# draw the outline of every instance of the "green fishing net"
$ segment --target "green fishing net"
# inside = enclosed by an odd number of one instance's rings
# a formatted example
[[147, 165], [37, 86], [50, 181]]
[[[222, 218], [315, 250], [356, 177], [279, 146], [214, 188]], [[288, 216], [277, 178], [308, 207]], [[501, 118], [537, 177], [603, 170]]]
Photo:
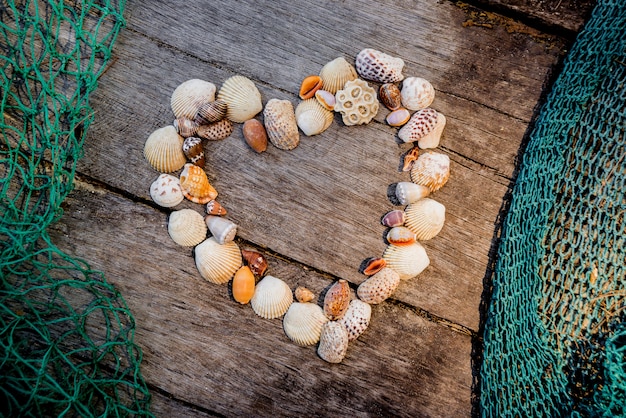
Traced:
[[492, 297], [484, 332], [484, 357], [481, 372], [481, 413], [486, 417], [587, 416], [626, 417], [626, 8], [624, 0], [600, 0], [565, 60], [564, 67], [540, 112], [525, 152], [503, 228], [494, 277]]
[[7, 416], [111, 416], [148, 415], [149, 393], [140, 372], [141, 352], [134, 342], [134, 320], [122, 296], [104, 278], [85, 263], [62, 252], [51, 241], [46, 229], [62, 215], [61, 203], [72, 189], [77, 162], [81, 155], [86, 132], [95, 115], [88, 100], [111, 57], [111, 48], [123, 23], [124, 0], [72, 1], [0, 0], [0, 129], [1, 133], [0, 152], [0, 414]]

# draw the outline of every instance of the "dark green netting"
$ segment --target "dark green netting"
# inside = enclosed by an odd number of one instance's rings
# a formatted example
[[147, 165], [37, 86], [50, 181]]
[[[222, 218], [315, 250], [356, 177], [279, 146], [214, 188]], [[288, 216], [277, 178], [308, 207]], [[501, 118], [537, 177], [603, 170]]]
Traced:
[[123, 23], [124, 0], [82, 1], [58, 1], [0, 0], [0, 73], [1, 77], [0, 128], [1, 132], [0, 155], [0, 414], [7, 416], [113, 416], [148, 415], [149, 393], [140, 372], [141, 352], [134, 342], [134, 320], [123, 298], [105, 279], [101, 273], [91, 270], [87, 264], [60, 251], [50, 240], [46, 229], [62, 215], [61, 204], [72, 188], [76, 165], [81, 154], [86, 132], [94, 117], [88, 98], [96, 87], [98, 77], [111, 57], [111, 48]]
[[483, 416], [495, 417], [514, 416], [626, 416], [626, 199], [626, 3], [622, 0], [600, 0], [569, 54], [532, 131], [513, 192], [511, 205], [504, 224], [493, 283], [493, 292], [484, 335], [484, 360], [481, 372], [481, 411]]

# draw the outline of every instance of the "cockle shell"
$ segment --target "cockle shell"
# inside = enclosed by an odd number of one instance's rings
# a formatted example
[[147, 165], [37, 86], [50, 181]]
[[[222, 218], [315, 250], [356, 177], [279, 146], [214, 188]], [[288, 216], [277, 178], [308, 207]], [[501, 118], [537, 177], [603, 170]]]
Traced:
[[314, 293], [310, 290], [307, 288], [302, 286], [298, 286], [295, 290], [294, 292], [296, 300], [301, 303], [311, 302], [315, 297]]
[[189, 160], [193, 164], [200, 167], [204, 167], [205, 163], [205, 157], [203, 145], [201, 138], [191, 136], [186, 138], [183, 143], [183, 151], [185, 155]]
[[344, 279], [338, 279], [328, 290], [324, 299], [324, 312], [329, 319], [333, 321], [341, 318], [345, 313], [349, 305], [351, 298], [351, 291], [348, 282]]
[[343, 89], [337, 91], [335, 95], [336, 101], [334, 110], [341, 113], [344, 124], [349, 126], [369, 123], [377, 114], [379, 107], [379, 103], [377, 98], [375, 89], [369, 86], [368, 83], [360, 79], [356, 79], [351, 81], [346, 82]]
[[233, 278], [232, 287], [233, 298], [241, 304], [247, 304], [251, 299], [255, 290], [255, 277], [254, 275], [248, 266], [243, 266], [238, 269]]
[[232, 122], [228, 119], [225, 118], [219, 121], [210, 124], [202, 125], [198, 126], [196, 133], [196, 135], [204, 139], [211, 140], [220, 140], [224, 139], [228, 137], [232, 134], [234, 128]]
[[180, 84], [174, 91], [171, 96], [171, 108], [176, 118], [184, 117], [190, 120], [194, 119], [200, 107], [206, 103], [214, 101], [215, 99], [216, 86], [212, 83], [198, 79], [190, 79]]
[[426, 108], [432, 104], [435, 96], [435, 91], [431, 83], [426, 79], [418, 77], [408, 77], [402, 82], [401, 97], [402, 105], [406, 108], [414, 111]]
[[283, 280], [267, 274], [257, 285], [253, 296], [250, 302], [253, 309], [256, 314], [264, 318], [269, 319], [277, 318], [286, 313], [293, 301], [293, 296], [290, 288]]
[[442, 135], [444, 129], [446, 124], [446, 120], [445, 116], [441, 113], [437, 112], [437, 116], [435, 125], [432, 130], [417, 140], [418, 146], [422, 149], [435, 148], [439, 145]]
[[199, 125], [204, 125], [214, 123], [219, 121], [225, 118], [227, 113], [228, 106], [225, 100], [219, 99], [211, 102], [206, 103], [201, 106], [198, 110], [194, 120]]
[[236, 75], [225, 80], [218, 93], [217, 98], [226, 102], [227, 106], [227, 118], [233, 122], [238, 123], [242, 123], [258, 114], [263, 109], [262, 100], [260, 92], [252, 80], [244, 76]]
[[326, 109], [332, 112], [336, 103], [336, 99], [334, 94], [326, 90], [319, 89], [321, 90], [316, 91], [315, 96], [316, 100]]
[[371, 306], [367, 303], [359, 299], [355, 299], [351, 301], [347, 310], [343, 317], [338, 321], [345, 327], [348, 332], [348, 338], [349, 342], [356, 340], [367, 328], [369, 325], [371, 317]]
[[428, 187], [416, 184], [412, 182], [398, 182], [396, 188], [396, 197], [401, 205], [406, 205], [419, 200], [429, 195], [431, 190]]
[[237, 225], [233, 222], [225, 218], [219, 216], [211, 215], [205, 215], [204, 221], [213, 236], [219, 244], [224, 244], [233, 241], [236, 235], [237, 229]]
[[439, 190], [448, 180], [450, 173], [450, 159], [448, 155], [432, 151], [426, 151], [421, 154], [414, 163], [410, 173], [412, 182], [428, 187], [433, 192]]
[[415, 233], [416, 239], [421, 241], [431, 239], [439, 233], [443, 227], [445, 220], [445, 206], [442, 204], [430, 198], [425, 198], [413, 203], [412, 203], [405, 208], [406, 218], [406, 227]]
[[260, 253], [256, 251], [242, 249], [242, 255], [244, 259], [255, 275], [260, 277], [264, 275], [268, 267], [268, 263], [265, 257]]
[[333, 112], [323, 107], [314, 97], [300, 102], [295, 110], [295, 115], [298, 126], [306, 136], [311, 136], [319, 134], [326, 130], [331, 124], [334, 118]]
[[218, 202], [216, 200], [212, 200], [207, 203], [206, 207], [206, 211], [208, 215], [224, 216], [227, 214], [227, 210]]
[[195, 247], [195, 260], [196, 266], [203, 278], [211, 283], [222, 284], [228, 282], [235, 273], [242, 265], [242, 259], [240, 250], [237, 244], [233, 241], [226, 244], [219, 244], [214, 237], [210, 237]]
[[355, 65], [357, 72], [363, 79], [370, 80], [382, 83], [393, 83], [401, 81], [404, 77], [402, 71], [405, 63], [401, 58], [397, 58], [371, 48], [366, 48], [358, 53], [355, 60]]
[[242, 130], [244, 138], [246, 142], [255, 152], [260, 153], [266, 151], [268, 142], [267, 132], [263, 124], [259, 120], [255, 119], [250, 119], [244, 122]]
[[387, 233], [386, 238], [389, 244], [401, 246], [413, 244], [416, 240], [416, 234], [412, 230], [405, 226], [397, 226], [390, 229]]
[[147, 139], [144, 146], [144, 157], [154, 169], [162, 173], [169, 173], [178, 170], [183, 167], [187, 160], [182, 149], [184, 139], [177, 132], [174, 126], [171, 125], [155, 130]]
[[388, 245], [383, 254], [383, 258], [387, 261], [387, 266], [397, 272], [402, 280], [410, 279], [418, 275], [429, 266], [430, 261], [423, 246], [418, 241], [412, 244], [405, 246]]
[[362, 273], [369, 276], [375, 274], [386, 266], [386, 260], [381, 257], [373, 257], [368, 259], [364, 268], [363, 269]]
[[169, 174], [162, 174], [151, 184], [150, 191], [150, 195], [154, 202], [163, 207], [173, 207], [181, 203], [184, 199], [181, 186], [178, 178]]
[[277, 99], [274, 98], [268, 101], [263, 112], [264, 116], [264, 122], [268, 137], [271, 143], [278, 148], [284, 150], [289, 150], [293, 149], [299, 144], [300, 138], [294, 108], [290, 101]]
[[200, 243], [206, 238], [207, 232], [207, 227], [201, 214], [191, 209], [182, 209], [177, 211], [173, 211], [169, 216], [168, 227], [168, 232], [173, 241], [182, 246], [194, 246]]
[[397, 85], [393, 83], [386, 83], [381, 85], [378, 91], [378, 97], [382, 104], [390, 110], [394, 111], [398, 109], [402, 106], [401, 95], [401, 91]]
[[398, 286], [401, 280], [399, 275], [393, 268], [385, 267], [377, 273], [361, 283], [357, 289], [357, 296], [364, 302], [371, 304], [379, 304], [391, 296]]
[[304, 100], [313, 98], [317, 90], [321, 88], [323, 84], [321, 77], [317, 75], [306, 76], [302, 83], [299, 92], [299, 97]]
[[348, 331], [344, 325], [336, 321], [329, 321], [324, 324], [321, 331], [319, 344], [317, 350], [318, 355], [327, 362], [332, 363], [341, 363], [347, 352], [349, 341]]
[[329, 321], [323, 311], [319, 306], [313, 303], [307, 303], [296, 302], [291, 304], [283, 319], [283, 328], [287, 337], [300, 346], [314, 345], [319, 341], [323, 324]]
[[402, 171], [406, 172], [407, 171], [411, 171], [412, 167], [413, 167], [415, 162], [419, 156], [420, 149], [419, 146], [413, 146], [412, 148], [405, 153], [403, 160], [403, 166]]
[[418, 141], [432, 131], [435, 127], [438, 116], [438, 112], [431, 108], [426, 108], [417, 111], [413, 114], [408, 122], [399, 130], [398, 135], [399, 138], [406, 143]]
[[187, 163], [180, 175], [180, 182], [183, 194], [186, 198], [194, 202], [194, 203], [205, 204], [217, 197], [217, 191], [210, 184], [204, 169], [193, 164]]
[[193, 136], [197, 131], [199, 125], [195, 121], [188, 119], [184, 117], [181, 117], [174, 120], [173, 125], [176, 129], [179, 135], [185, 138]]
[[354, 66], [342, 57], [338, 57], [323, 66], [320, 72], [320, 76], [322, 80], [324, 90], [328, 91], [333, 94], [344, 88], [345, 83], [358, 78], [358, 75]]
[[387, 212], [384, 216], [381, 221], [382, 225], [393, 228], [394, 227], [403, 225], [405, 221], [405, 214], [403, 210], [398, 209]]
[[387, 115], [385, 119], [388, 125], [395, 127], [398, 127], [406, 124], [410, 120], [411, 116], [410, 112], [404, 108], [398, 108]]

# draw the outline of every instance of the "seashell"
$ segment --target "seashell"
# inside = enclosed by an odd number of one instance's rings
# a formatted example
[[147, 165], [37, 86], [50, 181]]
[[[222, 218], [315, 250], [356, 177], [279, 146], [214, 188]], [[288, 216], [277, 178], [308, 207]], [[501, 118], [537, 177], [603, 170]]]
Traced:
[[366, 264], [362, 272], [364, 274], [369, 276], [375, 274], [386, 266], [386, 260], [380, 257], [375, 257], [368, 259]]
[[316, 91], [315, 96], [316, 100], [327, 110], [333, 111], [336, 102], [335, 95], [329, 91], [320, 89], [320, 90]]
[[237, 225], [233, 222], [225, 218], [219, 216], [211, 215], [205, 215], [204, 221], [213, 236], [219, 244], [224, 244], [233, 241], [236, 235], [237, 229]]
[[418, 141], [418, 146], [422, 149], [432, 148], [436, 148], [439, 144], [441, 139], [442, 134], [446, 124], [446, 119], [443, 114], [438, 112], [436, 122], [434, 128], [428, 133], [422, 137]]
[[233, 278], [232, 287], [233, 298], [241, 304], [247, 304], [251, 299], [255, 291], [255, 277], [254, 275], [248, 266], [243, 266], [238, 269]]
[[295, 302], [290, 305], [283, 319], [283, 328], [287, 337], [300, 346], [314, 345], [319, 341], [323, 324], [329, 321], [323, 311], [318, 305], [312, 303], [308, 303]]
[[443, 227], [445, 219], [445, 206], [442, 204], [430, 198], [425, 198], [409, 205], [405, 208], [406, 218], [406, 227], [415, 233], [416, 239], [421, 241], [431, 239], [439, 233]]
[[190, 161], [193, 164], [200, 167], [204, 167], [205, 163], [205, 156], [201, 138], [191, 136], [184, 139], [182, 150], [185, 155]]
[[293, 301], [293, 296], [290, 288], [283, 280], [267, 274], [257, 285], [254, 294], [250, 302], [253, 309], [256, 314], [264, 318], [269, 319], [277, 318], [286, 313]]
[[240, 249], [234, 241], [224, 244], [219, 244], [214, 237], [210, 237], [195, 247], [194, 253], [196, 266], [203, 278], [211, 283], [222, 284], [228, 282], [235, 273], [242, 265], [242, 261]]
[[178, 133], [180, 135], [184, 138], [190, 137], [194, 135], [197, 131], [199, 125], [195, 121], [188, 119], [184, 117], [181, 117], [174, 120], [173, 125]]
[[295, 289], [295, 296], [297, 301], [301, 303], [304, 303], [312, 301], [315, 297], [314, 293], [306, 287], [300, 286]]
[[404, 108], [400, 108], [393, 111], [387, 115], [386, 120], [387, 124], [394, 127], [398, 127], [406, 124], [410, 120], [411, 116], [410, 112]]
[[402, 81], [404, 77], [402, 71], [405, 63], [402, 59], [394, 57], [382, 52], [367, 47], [358, 53], [355, 60], [355, 65], [357, 72], [363, 79], [370, 80], [382, 83], [392, 83]]
[[420, 150], [418, 146], [413, 146], [404, 156], [403, 162], [403, 166], [402, 171], [406, 172], [407, 171], [411, 171], [412, 168], [415, 162], [419, 156], [419, 152]]
[[264, 275], [268, 267], [268, 263], [265, 257], [260, 253], [255, 251], [249, 250], [242, 250], [242, 255], [244, 259], [255, 275], [260, 277]]
[[401, 97], [402, 105], [407, 109], [415, 111], [429, 107], [433, 102], [435, 95], [435, 91], [431, 83], [424, 78], [416, 77], [408, 77], [402, 82]]
[[317, 75], [311, 75], [306, 77], [302, 82], [299, 92], [299, 97], [304, 100], [313, 98], [317, 90], [321, 88], [323, 84], [321, 77]]
[[428, 187], [432, 193], [444, 186], [450, 176], [450, 159], [448, 155], [432, 151], [428, 151], [421, 154], [414, 163], [410, 173], [411, 179], [414, 183]]
[[323, 66], [320, 72], [320, 77], [322, 80], [324, 90], [328, 91], [334, 95], [339, 90], [343, 89], [346, 82], [357, 79], [358, 75], [354, 66], [342, 57], [338, 57]]
[[243, 125], [243, 135], [246, 142], [255, 152], [259, 153], [263, 152], [267, 149], [268, 139], [266, 130], [262, 123], [256, 119], [250, 119], [245, 121]]
[[431, 190], [427, 187], [410, 182], [398, 182], [396, 188], [396, 196], [398, 200], [401, 205], [406, 205], [419, 200], [429, 195]]
[[190, 79], [180, 84], [174, 91], [171, 96], [171, 107], [176, 119], [183, 117], [190, 120], [194, 119], [200, 107], [206, 103], [214, 101], [215, 99], [216, 86], [212, 83], [198, 79]]
[[180, 182], [183, 195], [194, 203], [205, 204], [217, 197], [217, 192], [209, 183], [206, 173], [202, 168], [190, 163], [186, 163], [180, 175]]
[[416, 240], [416, 234], [412, 230], [407, 227], [403, 226], [397, 226], [390, 229], [387, 234], [386, 238], [389, 244], [401, 246], [413, 244]]
[[357, 295], [362, 301], [371, 304], [379, 304], [391, 296], [398, 286], [401, 280], [399, 274], [391, 268], [385, 267], [377, 273], [361, 283], [357, 289]]
[[208, 215], [224, 216], [227, 214], [227, 210], [218, 202], [216, 200], [212, 200], [207, 203], [206, 207], [206, 211]]
[[268, 137], [271, 143], [278, 148], [284, 150], [289, 150], [293, 149], [298, 145], [300, 140], [298, 127], [293, 106], [289, 100], [272, 99], [267, 102], [264, 111], [264, 122]]
[[348, 282], [344, 279], [340, 279], [330, 287], [327, 292], [324, 299], [324, 312], [328, 318], [332, 321], [339, 319], [344, 315], [349, 305], [351, 297], [351, 291]]
[[371, 316], [371, 305], [361, 300], [355, 299], [351, 301], [347, 310], [343, 317], [338, 321], [345, 327], [348, 332], [348, 341], [350, 342], [356, 340], [367, 328], [370, 322]]
[[228, 119], [225, 118], [217, 122], [205, 125], [200, 125], [197, 130], [196, 135], [204, 139], [211, 140], [221, 140], [226, 138], [232, 134], [234, 128], [232, 122]]
[[363, 80], [359, 79], [346, 82], [343, 89], [337, 91], [335, 95], [336, 101], [334, 109], [342, 114], [342, 119], [345, 125], [359, 125], [369, 123], [377, 114], [379, 107], [379, 103], [376, 97], [376, 91]]
[[405, 221], [405, 214], [403, 210], [398, 209], [390, 211], [384, 215], [381, 221], [382, 225], [389, 227], [402, 226]]
[[194, 246], [200, 243], [206, 238], [207, 232], [207, 227], [204, 222], [201, 214], [191, 209], [182, 209], [177, 211], [173, 211], [169, 216], [168, 227], [168, 232], [173, 241], [182, 246]]
[[436, 124], [438, 116], [438, 112], [431, 108], [426, 108], [418, 111], [413, 114], [408, 122], [399, 130], [398, 135], [399, 138], [406, 143], [418, 141], [432, 131]]
[[227, 112], [226, 117], [231, 121], [237, 123], [242, 123], [258, 114], [263, 108], [261, 95], [258, 89], [252, 80], [244, 76], [236, 75], [227, 79], [223, 84], [218, 93], [217, 98], [226, 102], [227, 106]]
[[298, 127], [302, 130], [305, 135], [310, 136], [320, 134], [330, 126], [334, 118], [333, 112], [324, 108], [316, 99], [312, 98], [300, 102], [295, 110], [295, 115]]
[[332, 363], [340, 363], [346, 355], [348, 347], [349, 339], [348, 331], [344, 325], [335, 321], [328, 321], [322, 327], [319, 343], [317, 350], [318, 355], [327, 362]]
[[228, 106], [225, 100], [219, 99], [204, 104], [199, 108], [195, 117], [194, 120], [198, 125], [202, 125], [211, 124], [219, 121], [225, 118], [227, 113]]
[[418, 241], [412, 244], [405, 246], [388, 245], [383, 254], [383, 258], [387, 261], [387, 266], [397, 272], [402, 280], [410, 279], [418, 275], [429, 266], [430, 261], [423, 246]]
[[401, 96], [401, 92], [399, 88], [396, 84], [392, 83], [386, 83], [381, 85], [378, 91], [378, 95], [379, 99], [389, 110], [393, 111], [397, 110], [402, 107]]
[[154, 202], [163, 207], [173, 207], [181, 203], [184, 199], [181, 186], [178, 178], [169, 174], [162, 174], [151, 184], [150, 191], [150, 195]]
[[184, 139], [176, 131], [174, 126], [171, 125], [155, 130], [147, 139], [144, 146], [144, 157], [154, 169], [162, 173], [167, 173], [179, 170], [187, 161], [182, 149]]

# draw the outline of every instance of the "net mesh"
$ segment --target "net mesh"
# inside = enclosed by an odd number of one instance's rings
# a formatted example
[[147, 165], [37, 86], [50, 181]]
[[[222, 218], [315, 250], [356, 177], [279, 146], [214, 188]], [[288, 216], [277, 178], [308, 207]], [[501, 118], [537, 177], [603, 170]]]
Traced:
[[624, 219], [626, 208], [626, 2], [619, 0], [600, 0], [572, 48], [539, 116], [530, 138], [513, 192], [511, 205], [504, 224], [493, 283], [493, 292], [484, 333], [484, 357], [481, 373], [481, 415], [490, 417], [517, 416], [626, 416], [626, 233]]
[[0, 0], [0, 74], [1, 78], [0, 115], [0, 343], [0, 413], [5, 416], [149, 416], [149, 393], [140, 372], [141, 352], [134, 342], [135, 323], [126, 302], [100, 272], [94, 271], [85, 263], [62, 252], [51, 241], [46, 229], [62, 215], [61, 204], [72, 188], [77, 162], [81, 155], [86, 132], [94, 117], [88, 99], [111, 56], [111, 49], [123, 22], [124, 0], [84, 1], [58, 1]]

